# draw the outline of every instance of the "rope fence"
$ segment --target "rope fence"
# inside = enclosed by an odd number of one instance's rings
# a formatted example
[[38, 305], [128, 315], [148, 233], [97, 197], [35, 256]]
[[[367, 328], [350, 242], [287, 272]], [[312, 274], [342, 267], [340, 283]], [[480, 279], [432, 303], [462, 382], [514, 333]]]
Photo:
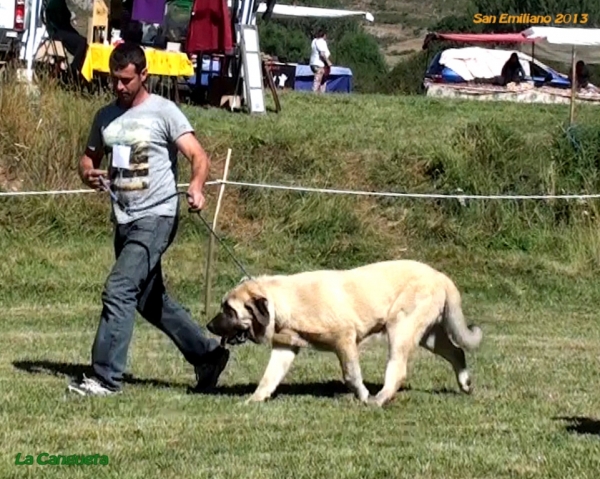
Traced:
[[[554, 199], [577, 200], [600, 198], [600, 194], [565, 194], [543, 195], [480, 195], [458, 194], [424, 193], [409, 193], [368, 191], [320, 188], [288, 185], [282, 185], [246, 182], [224, 180], [207, 181], [206, 186], [219, 185], [226, 185], [264, 189], [331, 194], [338, 194], [360, 196], [392, 197], [403, 198], [440, 199], [473, 200], [550, 200]], [[97, 193], [91, 189], [76, 189], [74, 190], [22, 191], [12, 192], [0, 192], [0, 197], [37, 196], [52, 196], [91, 193]], [[178, 188], [188, 187], [187, 183], [177, 184]]]
[[515, 200], [525, 200], [532, 199], [536, 200], [557, 199], [583, 199], [600, 198], [600, 194], [542, 195], [478, 195], [456, 194], [418, 193], [383, 192], [371, 191], [349, 190], [318, 188], [295, 186], [279, 185], [275, 185], [256, 183], [229, 181], [216, 180], [217, 183], [238, 186], [294, 191], [323, 193], [332, 194], [343, 194], [359, 196], [369, 196], [390, 197], [413, 198], [452, 199], [464, 200], [468, 199]]
[[[68, 195], [75, 194], [98, 193], [98, 192], [90, 188], [84, 189], [62, 190], [52, 190], [30, 191], [4, 192], [0, 192], [0, 197], [34, 196], [51, 196]], [[220, 181], [211, 181], [206, 183], [206, 185], [215, 185], [220, 183]], [[178, 188], [181, 188], [189, 186], [189, 183], [182, 183], [177, 185]]]

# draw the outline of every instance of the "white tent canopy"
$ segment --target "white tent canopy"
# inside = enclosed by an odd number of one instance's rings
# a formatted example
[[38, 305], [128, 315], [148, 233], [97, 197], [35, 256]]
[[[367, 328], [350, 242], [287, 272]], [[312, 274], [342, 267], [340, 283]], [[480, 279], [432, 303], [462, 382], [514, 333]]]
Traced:
[[[534, 45], [541, 47], [542, 51], [546, 47], [570, 47], [571, 51], [571, 68], [574, 73], [576, 58], [581, 59], [589, 63], [593, 63], [587, 60], [586, 56], [589, 56], [600, 47], [600, 29], [576, 28], [542, 27], [531, 27], [522, 32], [525, 37], [537, 40]], [[570, 122], [572, 125], [574, 119], [575, 91], [575, 82], [572, 82], [571, 93]]]
[[[370, 22], [374, 22], [374, 17], [371, 13], [364, 11], [323, 8], [291, 5], [285, 5], [276, 3], [273, 8], [271, 18], [338, 18], [352, 16], [361, 16]], [[261, 1], [258, 6], [252, 22], [254, 24], [256, 19], [256, 15], [264, 13], [267, 8], [267, 4]], [[232, 0], [228, 0], [227, 4], [230, 9], [232, 6]]]
[[[372, 22], [375, 20], [371, 13], [363, 11], [332, 9], [300, 6], [275, 4], [273, 9], [272, 18], [298, 18], [302, 17], [307, 18], [337, 18], [349, 16], [364, 16], [367, 21]], [[260, 3], [257, 10], [257, 14], [264, 13], [266, 10], [266, 3]]]
[[574, 28], [546, 27], [531, 27], [521, 33], [528, 38], [539, 39], [543, 42], [560, 45], [591, 46], [596, 47], [600, 46], [600, 29]]
[[[573, 46], [576, 48], [578, 58], [583, 60], [589, 64], [600, 64], [600, 29], [547, 27], [531, 27], [521, 33], [528, 38], [540, 39], [535, 42], [534, 50], [536, 57], [567, 63], [571, 62]], [[533, 50], [531, 44], [522, 44], [520, 48], [521, 51], [530, 53]]]

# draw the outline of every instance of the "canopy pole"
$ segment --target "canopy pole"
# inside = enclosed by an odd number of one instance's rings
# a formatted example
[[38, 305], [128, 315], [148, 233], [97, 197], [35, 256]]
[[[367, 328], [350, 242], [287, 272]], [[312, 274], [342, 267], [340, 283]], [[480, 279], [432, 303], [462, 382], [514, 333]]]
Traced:
[[36, 53], [34, 50], [37, 37], [37, 24], [40, 10], [38, 0], [32, 0], [30, 6], [29, 23], [25, 48], [26, 70], [26, 77], [28, 82], [33, 82], [33, 67], [34, 57]]
[[571, 93], [570, 116], [569, 123], [570, 127], [573, 124], [574, 118], [575, 99], [576, 91], [576, 70], [575, 68], [576, 64], [576, 60], [575, 45], [573, 45], [572, 48], [571, 83]]

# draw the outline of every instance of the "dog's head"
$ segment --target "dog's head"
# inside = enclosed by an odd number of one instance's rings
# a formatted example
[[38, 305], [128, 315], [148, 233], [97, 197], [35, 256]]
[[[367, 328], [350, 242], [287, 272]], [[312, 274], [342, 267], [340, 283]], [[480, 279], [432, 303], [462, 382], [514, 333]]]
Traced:
[[248, 339], [258, 344], [263, 342], [270, 320], [270, 315], [268, 301], [265, 295], [256, 284], [250, 281], [246, 281], [237, 286], [224, 297], [221, 306], [221, 310], [206, 326], [210, 332], [224, 339], [226, 343], [233, 345], [243, 343]]

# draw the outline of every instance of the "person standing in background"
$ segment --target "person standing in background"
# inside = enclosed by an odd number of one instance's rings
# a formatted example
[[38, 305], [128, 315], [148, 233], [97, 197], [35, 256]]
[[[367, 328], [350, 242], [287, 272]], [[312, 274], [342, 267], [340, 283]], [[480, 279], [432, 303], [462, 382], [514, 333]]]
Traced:
[[310, 65], [311, 69], [314, 74], [313, 91], [316, 92], [324, 93], [326, 89], [326, 79], [330, 72], [332, 64], [330, 57], [331, 56], [326, 39], [326, 32], [323, 30], [319, 30], [316, 35], [311, 44], [311, 50]]

